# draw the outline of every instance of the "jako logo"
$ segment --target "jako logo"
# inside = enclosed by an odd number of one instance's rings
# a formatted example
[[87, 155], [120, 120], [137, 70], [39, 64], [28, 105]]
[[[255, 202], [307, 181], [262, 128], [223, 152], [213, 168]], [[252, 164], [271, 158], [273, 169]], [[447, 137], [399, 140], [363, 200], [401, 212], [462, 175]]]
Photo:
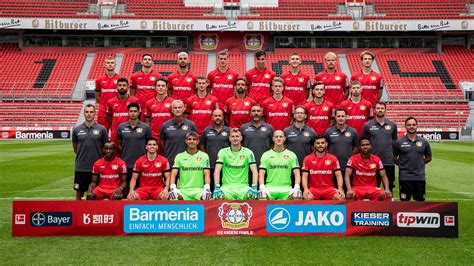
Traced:
[[170, 232], [174, 233], [183, 232], [204, 232], [204, 205], [184, 205], [179, 204], [173, 205], [149, 205], [125, 205], [124, 210], [124, 232], [129, 233], [159, 233]]
[[70, 212], [32, 212], [31, 214], [30, 212], [30, 217], [31, 225], [34, 226], [71, 226], [72, 224], [72, 213]]
[[267, 216], [266, 223], [267, 232], [277, 232], [281, 233], [286, 232], [311, 232], [334, 233], [344, 233], [346, 230], [345, 216], [346, 212], [346, 207], [343, 205], [268, 205], [266, 209]]
[[425, 213], [405, 212], [397, 213], [397, 227], [424, 228], [440, 228], [440, 215], [437, 213]]

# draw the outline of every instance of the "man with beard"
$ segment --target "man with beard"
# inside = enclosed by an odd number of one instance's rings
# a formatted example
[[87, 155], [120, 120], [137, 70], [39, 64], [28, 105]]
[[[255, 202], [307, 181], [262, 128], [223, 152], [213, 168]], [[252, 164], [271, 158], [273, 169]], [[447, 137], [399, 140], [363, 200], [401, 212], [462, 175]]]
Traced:
[[315, 78], [315, 82], [322, 82], [325, 86], [326, 92], [324, 98], [335, 105], [339, 105], [343, 100], [347, 99], [348, 93], [348, 82], [347, 75], [337, 70], [338, 63], [336, 54], [332, 52], [328, 52], [324, 57], [324, 59], [326, 66], [325, 70], [316, 74]]
[[122, 123], [128, 121], [128, 105], [133, 102], [138, 103], [139, 102], [138, 98], [129, 95], [129, 81], [125, 78], [121, 78], [117, 80], [117, 96], [109, 100], [107, 104], [106, 110], [108, 118], [108, 123], [110, 126], [111, 132], [110, 141], [115, 142], [117, 134], [116, 131], [117, 127]]
[[[369, 139], [373, 147], [372, 152], [382, 160], [389, 183], [390, 190], [392, 193], [395, 186], [395, 168], [393, 152], [393, 146], [397, 140], [398, 136], [397, 135], [398, 130], [395, 122], [386, 119], [386, 104], [383, 102], [378, 102], [375, 106], [375, 117], [373, 120], [369, 120], [363, 127], [362, 132], [362, 137]], [[377, 175], [377, 183], [379, 187], [381, 183], [381, 179], [380, 175]]]
[[247, 88], [245, 78], [239, 77], [235, 82], [235, 93], [233, 97], [226, 99], [224, 108], [226, 125], [227, 123], [230, 128], [238, 128], [251, 120], [250, 115], [250, 109], [256, 102], [255, 100], [247, 96]]
[[287, 148], [295, 153], [298, 159], [299, 165], [301, 166], [305, 157], [311, 153], [311, 148], [314, 142], [316, 134], [314, 130], [306, 124], [306, 119], [307, 115], [304, 106], [300, 106], [295, 109], [294, 118], [294, 124], [284, 129], [286, 140]]
[[313, 85], [311, 90], [313, 99], [304, 105], [308, 116], [307, 122], [309, 127], [313, 128], [316, 134], [323, 134], [330, 127], [334, 120], [333, 116], [333, 112], [334, 104], [324, 99], [325, 91], [325, 86], [322, 82], [318, 82]]
[[[343, 178], [337, 157], [327, 152], [328, 143], [326, 137], [323, 135], [319, 135], [315, 137], [314, 148], [314, 152], [304, 158], [302, 169], [302, 183], [304, 190], [304, 199], [309, 200], [340, 200], [344, 199]], [[337, 188], [336, 190], [333, 178], [335, 175]]]
[[168, 120], [172, 117], [171, 108], [171, 103], [175, 100], [170, 97], [169, 98], [167, 93], [168, 89], [168, 82], [166, 78], [161, 78], [157, 80], [155, 88], [157, 93], [156, 97], [147, 101], [146, 105], [146, 109], [144, 110], [146, 123], [150, 125], [153, 134], [153, 138], [156, 138], [159, 145], [159, 135], [162, 124]]
[[177, 59], [178, 67], [177, 71], [173, 73], [168, 76], [169, 96], [175, 99], [182, 100], [184, 102], [190, 97], [194, 94], [195, 90], [196, 80], [196, 76], [190, 71], [189, 66], [190, 66], [189, 55], [185, 52], [180, 52]]
[[301, 66], [302, 62], [301, 57], [299, 53], [292, 53], [290, 57], [289, 62], [290, 70], [282, 74], [281, 77], [284, 81], [284, 95], [292, 100], [296, 106], [305, 104], [307, 99], [309, 95], [310, 83], [310, 79], [309, 75], [301, 71]]
[[260, 159], [264, 152], [270, 149], [272, 142], [272, 138], [274, 131], [273, 127], [269, 124], [265, 123], [262, 118], [263, 108], [258, 104], [256, 104], [251, 107], [251, 112], [250, 114], [252, 121], [241, 126], [240, 131], [242, 132], [243, 140], [243, 146], [253, 151], [257, 164], [260, 165]]
[[425, 138], [417, 135], [417, 130], [418, 124], [416, 118], [412, 117], [408, 117], [405, 121], [406, 135], [397, 140], [394, 146], [394, 154], [395, 162], [399, 167], [399, 182], [400, 200], [405, 201], [410, 201], [412, 195], [415, 201], [425, 201], [426, 182], [425, 169], [425, 165], [432, 161], [432, 155], [429, 143]]

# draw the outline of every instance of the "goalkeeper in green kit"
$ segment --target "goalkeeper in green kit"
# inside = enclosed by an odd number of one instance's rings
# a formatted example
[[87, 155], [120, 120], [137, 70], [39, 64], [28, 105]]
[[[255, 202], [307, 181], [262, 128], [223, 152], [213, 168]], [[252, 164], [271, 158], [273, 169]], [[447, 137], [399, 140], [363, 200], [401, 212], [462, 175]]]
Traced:
[[[252, 199], [257, 199], [258, 193], [257, 189], [258, 171], [254, 155], [250, 149], [246, 148], [241, 145], [242, 135], [238, 128], [233, 128], [230, 130], [229, 139], [232, 146], [221, 149], [218, 153], [214, 174], [215, 186], [213, 194], [213, 199], [224, 199], [228, 200], [237, 199], [243, 200]], [[252, 176], [252, 186], [248, 187], [249, 169], [250, 169]], [[222, 187], [221, 185], [221, 169], [222, 171]]]
[[[210, 171], [209, 158], [207, 154], [197, 149], [199, 143], [198, 134], [193, 131], [186, 134], [185, 142], [187, 147], [186, 151], [178, 154], [175, 158], [171, 173], [170, 182], [170, 193], [169, 195], [170, 199], [199, 200], [210, 200], [212, 196], [210, 189]], [[178, 184], [176, 186], [176, 178], [179, 172]]]
[[[262, 155], [261, 162], [259, 169], [259, 182], [260, 186], [259, 195], [260, 199], [280, 200], [295, 199], [302, 199], [302, 193], [300, 187], [301, 178], [298, 160], [296, 154], [285, 148], [284, 144], [286, 140], [283, 130], [276, 130], [273, 136], [274, 148], [266, 152]], [[291, 173], [293, 172], [295, 179], [295, 184], [293, 189], [291, 186]], [[267, 177], [265, 183], [265, 173]]]

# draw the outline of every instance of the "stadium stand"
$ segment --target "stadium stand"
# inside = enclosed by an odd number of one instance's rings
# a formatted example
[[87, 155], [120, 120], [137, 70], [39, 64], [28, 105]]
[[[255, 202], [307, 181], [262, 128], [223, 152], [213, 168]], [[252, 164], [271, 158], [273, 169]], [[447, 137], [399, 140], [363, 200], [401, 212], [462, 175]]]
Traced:
[[[470, 18], [474, 17], [473, 15], [467, 15], [468, 9], [467, 1], [463, 0], [454, 0], [450, 1], [438, 0], [419, 0], [415, 1], [407, 0], [396, 1], [382, 0], [365, 0], [366, 5], [374, 5], [375, 15], [366, 15], [364, 19], [426, 19], [451, 19]], [[419, 11], [423, 9], [423, 13]]]
[[[229, 67], [235, 71], [240, 75], [243, 75], [247, 69], [246, 68], [246, 62], [245, 55], [240, 52], [233, 51], [229, 51]], [[218, 56], [216, 59], [216, 67], [218, 64]]]
[[14, 0], [16, 1], [8, 0], [2, 0], [0, 3], [0, 16], [25, 17], [60, 18], [97, 18], [97, 14], [89, 14], [87, 13], [89, 1], [85, 0]]

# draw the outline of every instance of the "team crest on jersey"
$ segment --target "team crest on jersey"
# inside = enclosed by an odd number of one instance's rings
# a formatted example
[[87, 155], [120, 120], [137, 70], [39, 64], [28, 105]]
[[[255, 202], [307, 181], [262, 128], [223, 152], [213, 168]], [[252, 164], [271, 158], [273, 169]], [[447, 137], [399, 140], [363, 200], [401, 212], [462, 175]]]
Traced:
[[325, 106], [323, 106], [322, 109], [324, 111], [328, 111], [329, 109], [329, 107]]
[[328, 165], [332, 164], [331, 163], [331, 160], [325, 160], [325, 164]]
[[234, 79], [233, 78], [233, 75], [229, 74], [228, 76], [227, 74], [227, 79], [230, 80]]
[[205, 104], [206, 102], [206, 105], [211, 105], [212, 103], [212, 101], [210, 100], [206, 100]]
[[375, 76], [371, 76], [371, 80], [374, 81], [376, 80], [376, 77]]
[[201, 49], [206, 50], [212, 50], [216, 49], [219, 41], [219, 38], [217, 34], [213, 33], [207, 33], [203, 34], [200, 34], [198, 38], [198, 41]]
[[93, 135], [99, 135], [100, 131], [96, 129], [93, 130]]
[[423, 143], [419, 141], [417, 142], [416, 143], [417, 148], [418, 147], [422, 147], [423, 145]]
[[284, 102], [282, 104], [283, 107], [287, 107], [288, 105], [288, 103]]
[[202, 157], [196, 157], [196, 161], [201, 161], [202, 159]]
[[309, 137], [310, 135], [308, 131], [304, 131], [303, 134], [305, 137]]
[[239, 159], [240, 157], [240, 160], [244, 160], [245, 158], [245, 156], [244, 155], [240, 155]]
[[226, 228], [236, 230], [249, 227], [251, 216], [252, 218], [252, 208], [247, 202], [241, 203], [234, 202], [230, 203], [224, 202], [218, 209], [218, 215], [221, 220], [222, 224], [222, 228]]
[[304, 78], [301, 77], [299, 78], [298, 79], [299, 82], [304, 82]]
[[228, 134], [228, 133], [224, 131], [220, 134], [222, 134], [222, 136], [227, 136]]
[[150, 79], [151, 81], [155, 81], [156, 79], [156, 77], [155, 76], [151, 76]]
[[289, 156], [285, 154], [284, 157], [284, 159], [289, 159]]
[[264, 77], [268, 79], [271, 77], [270, 74], [264, 74]]
[[390, 125], [386, 125], [383, 127], [387, 130], [391, 130], [391, 126]]
[[155, 167], [160, 168], [161, 167], [161, 163], [160, 162], [156, 162], [158, 163], [155, 163]]
[[114, 84], [117, 84], [117, 80], [114, 80]]
[[113, 170], [117, 170], [118, 169], [118, 165], [116, 164], [112, 164], [111, 167]]
[[375, 163], [372, 163], [369, 165], [371, 169], [375, 169], [376, 165]]
[[262, 127], [259, 129], [263, 132], [266, 132], [267, 130], [267, 128], [266, 127]]
[[187, 125], [183, 125], [182, 128], [182, 130], [188, 130], [189, 127]]
[[366, 106], [365, 105], [361, 105], [360, 108], [360, 110], [366, 110]]
[[249, 50], [261, 50], [264, 42], [264, 36], [261, 34], [245, 34], [244, 37], [244, 44], [246, 49]]
[[136, 132], [137, 130], [137, 133], [142, 133], [143, 132], [143, 128], [137, 128]]
[[168, 108], [172, 105], [170, 103], [166, 103], [163, 105], [167, 108]]
[[186, 82], [191, 82], [192, 80], [192, 78], [191, 77], [187, 77], [186, 80]]
[[343, 134], [347, 137], [351, 137], [351, 132], [346, 132]]
[[244, 103], [245, 106], [249, 106], [250, 104], [250, 102], [246, 101]]
[[339, 80], [337, 81], [341, 80], [341, 77], [340, 76], [335, 76], [335, 80]]

